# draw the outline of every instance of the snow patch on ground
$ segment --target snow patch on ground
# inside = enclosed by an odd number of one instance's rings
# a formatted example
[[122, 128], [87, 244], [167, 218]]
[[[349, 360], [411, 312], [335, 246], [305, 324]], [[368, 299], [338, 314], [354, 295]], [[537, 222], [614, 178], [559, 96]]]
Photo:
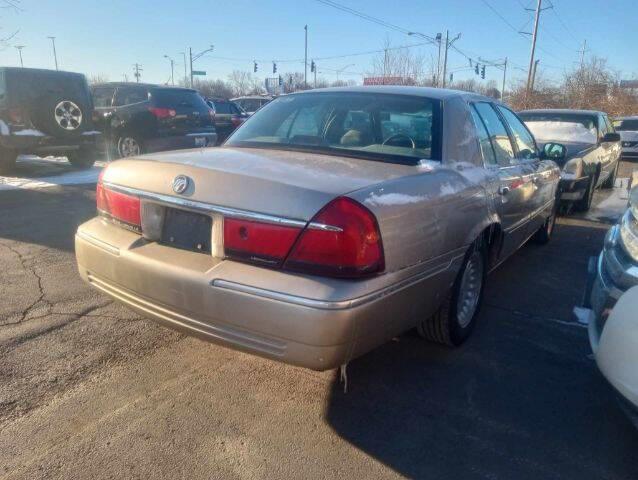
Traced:
[[0, 120], [0, 134], [3, 135], [9, 135], [10, 131], [8, 126], [7, 125], [4, 121]]
[[619, 218], [626, 209], [628, 205], [629, 193], [627, 189], [629, 180], [628, 178], [618, 178], [614, 187], [610, 192], [603, 190], [599, 190], [595, 193], [596, 197], [605, 196], [601, 201], [592, 203], [592, 208], [584, 215], [585, 218], [596, 221], [601, 219], [612, 220]]
[[91, 184], [96, 183], [100, 172], [107, 162], [96, 161], [94, 168], [84, 170], [76, 170], [72, 168], [65, 157], [48, 157], [44, 159], [31, 156], [21, 156], [18, 161], [25, 162], [34, 162], [49, 170], [53, 170], [60, 169], [60, 173], [56, 174], [39, 177], [32, 176], [16, 177], [0, 176], [0, 191], [24, 189], [40, 189], [54, 186]]
[[364, 203], [371, 206], [390, 206], [403, 205], [417, 203], [426, 199], [427, 197], [423, 196], [395, 193], [379, 194], [371, 193]]
[[44, 133], [38, 130], [32, 129], [25, 129], [23, 130], [16, 131], [12, 134], [18, 136], [34, 136], [41, 137], [46, 136]]

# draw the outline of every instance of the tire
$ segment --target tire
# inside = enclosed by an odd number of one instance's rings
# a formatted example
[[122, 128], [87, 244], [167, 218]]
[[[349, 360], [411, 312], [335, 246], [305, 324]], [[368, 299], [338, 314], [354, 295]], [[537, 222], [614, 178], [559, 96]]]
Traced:
[[74, 167], [78, 169], [86, 169], [90, 168], [94, 165], [97, 155], [96, 149], [78, 149], [80, 150], [69, 152], [67, 154], [67, 158], [70, 163]]
[[37, 109], [32, 116], [34, 124], [38, 129], [53, 136], [74, 136], [84, 131], [87, 124], [90, 120], [91, 110], [87, 107], [86, 103], [72, 96], [67, 96], [63, 97], [55, 97], [43, 99], [42, 102], [38, 103]]
[[118, 157], [122, 158], [139, 155], [143, 153], [143, 143], [137, 137], [128, 134], [124, 134], [118, 138], [115, 144]]
[[5, 175], [10, 174], [14, 172], [18, 154], [17, 152], [11, 149], [6, 149], [2, 148], [0, 151], [0, 175]]
[[536, 232], [532, 238], [532, 241], [537, 244], [542, 245], [548, 244], [551, 239], [554, 230], [557, 217], [558, 209], [558, 202], [556, 202], [549, 217], [546, 220], [539, 230]]
[[[440, 307], [433, 316], [417, 324], [417, 331], [420, 336], [430, 341], [449, 346], [459, 346], [469, 337], [476, 323], [482, 302], [485, 282], [487, 273], [487, 258], [486, 249], [481, 240], [477, 240], [470, 248], [466, 254], [461, 268], [451, 290], [447, 294]], [[463, 309], [459, 313], [459, 309], [461, 296], [465, 296], [463, 303]]]
[[614, 169], [607, 179], [601, 186], [602, 189], [611, 189], [615, 186], [615, 182], [617, 175], [619, 167], [620, 161], [617, 161], [616, 165]]
[[578, 211], [585, 212], [590, 209], [596, 184], [596, 176], [592, 175], [589, 180], [587, 188], [584, 195], [582, 199], [576, 202], [574, 206]]

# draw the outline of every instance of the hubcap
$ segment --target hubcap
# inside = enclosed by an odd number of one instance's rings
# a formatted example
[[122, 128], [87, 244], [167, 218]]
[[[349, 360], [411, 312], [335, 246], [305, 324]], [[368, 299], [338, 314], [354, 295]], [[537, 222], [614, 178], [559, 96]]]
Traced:
[[461, 280], [459, 295], [457, 305], [457, 317], [459, 325], [463, 328], [467, 327], [470, 323], [475, 313], [479, 302], [483, 279], [483, 258], [480, 252], [474, 251], [469, 259]]
[[124, 157], [132, 156], [140, 154], [140, 147], [138, 142], [134, 138], [127, 137], [120, 139], [120, 145], [119, 147], [121, 156]]
[[54, 110], [55, 119], [57, 123], [62, 129], [72, 131], [78, 129], [80, 126], [83, 118], [81, 109], [73, 102], [65, 100], [57, 104]]

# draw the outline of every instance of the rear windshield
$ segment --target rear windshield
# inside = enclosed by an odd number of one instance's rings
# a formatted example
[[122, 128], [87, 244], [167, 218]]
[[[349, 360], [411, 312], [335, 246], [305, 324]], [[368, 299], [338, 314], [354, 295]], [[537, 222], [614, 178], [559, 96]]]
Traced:
[[576, 115], [563, 113], [523, 113], [518, 114], [532, 132], [537, 140], [544, 141], [571, 142], [596, 143], [598, 137], [597, 120], [595, 116]]
[[195, 108], [199, 110], [206, 109], [207, 111], [208, 107], [203, 99], [196, 91], [173, 89], [157, 89], [151, 91], [152, 98], [154, 106], [165, 108], [171, 108], [175, 109], [180, 108]]
[[638, 119], [628, 119], [626, 120], [617, 120], [613, 122], [616, 131], [638, 131]]
[[438, 122], [439, 102], [428, 98], [398, 95], [343, 92], [328, 92], [324, 93], [309, 93], [280, 97], [266, 105], [254, 115], [227, 141], [225, 145], [270, 148], [285, 150], [308, 150], [405, 163], [415, 163], [421, 159], [439, 158], [437, 152], [440, 142], [435, 133]]

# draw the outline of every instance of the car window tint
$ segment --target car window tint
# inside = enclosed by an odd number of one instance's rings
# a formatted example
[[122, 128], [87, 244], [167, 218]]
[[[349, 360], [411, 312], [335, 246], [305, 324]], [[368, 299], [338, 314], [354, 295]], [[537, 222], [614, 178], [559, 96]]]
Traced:
[[148, 100], [148, 95], [146, 89], [137, 87], [122, 87], [117, 89], [115, 101], [115, 105], [120, 106], [128, 105], [142, 102]]
[[217, 114], [228, 114], [232, 113], [230, 104], [227, 102], [213, 102]]
[[627, 119], [625, 120], [617, 120], [613, 122], [616, 130], [619, 131], [638, 131], [638, 119]]
[[95, 108], [106, 108], [111, 107], [112, 103], [113, 95], [116, 88], [102, 87], [98, 87], [93, 90], [93, 100]]
[[239, 107], [233, 103], [229, 103], [231, 111], [232, 114], [239, 115], [242, 113]]
[[615, 133], [615, 130], [609, 119], [607, 115], [604, 115], [603, 117], [606, 125], [606, 129], [608, 133]]
[[509, 166], [515, 158], [514, 151], [509, 135], [505, 126], [496, 112], [489, 103], [480, 102], [475, 104], [476, 110], [483, 121], [489, 133], [496, 157], [497, 163], [501, 166]]
[[483, 159], [485, 164], [491, 165], [497, 164], [495, 153], [491, 143], [489, 134], [481, 118], [473, 106], [470, 109], [470, 110], [476, 129], [479, 143]]
[[309, 108], [303, 108], [291, 114], [282, 124], [277, 131], [277, 135], [283, 137], [287, 137], [294, 142], [296, 137], [318, 137], [319, 131], [319, 125], [321, 121], [320, 117], [320, 110], [319, 106], [314, 106]]
[[518, 150], [517, 157], [520, 159], [526, 159], [537, 158], [538, 154], [533, 136], [531, 134], [515, 114], [508, 109], [498, 105], [497, 107], [509, 125], [517, 145]]

